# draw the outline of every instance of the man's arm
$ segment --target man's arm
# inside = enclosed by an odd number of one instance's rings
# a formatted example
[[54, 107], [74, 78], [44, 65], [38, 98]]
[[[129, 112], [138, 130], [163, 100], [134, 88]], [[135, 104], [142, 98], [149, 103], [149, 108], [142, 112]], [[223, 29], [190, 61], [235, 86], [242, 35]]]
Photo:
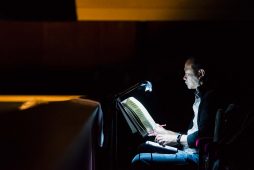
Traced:
[[180, 139], [180, 144], [184, 146], [187, 146], [188, 144], [187, 139], [187, 135], [183, 134]]

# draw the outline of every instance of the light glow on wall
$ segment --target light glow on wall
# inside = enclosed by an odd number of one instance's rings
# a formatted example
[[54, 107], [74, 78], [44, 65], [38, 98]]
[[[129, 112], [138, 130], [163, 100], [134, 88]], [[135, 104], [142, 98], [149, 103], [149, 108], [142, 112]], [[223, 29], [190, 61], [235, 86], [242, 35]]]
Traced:
[[219, 1], [215, 0], [205, 0], [207, 1], [199, 0], [192, 1], [190, 0], [137, 0], [126, 0], [122, 1], [116, 0], [76, 0], [77, 19], [81, 21], [82, 20], [110, 20], [133, 21], [156, 21], [179, 20], [186, 20], [209, 19], [214, 19], [218, 18], [222, 19], [230, 16], [233, 9], [238, 5], [233, 1], [223, 0]]

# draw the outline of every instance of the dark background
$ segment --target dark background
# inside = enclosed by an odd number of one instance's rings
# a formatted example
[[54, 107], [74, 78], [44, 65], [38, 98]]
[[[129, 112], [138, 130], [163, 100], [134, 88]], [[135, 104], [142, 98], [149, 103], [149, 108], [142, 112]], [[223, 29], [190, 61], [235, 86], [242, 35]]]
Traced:
[[[167, 124], [167, 128], [177, 131], [186, 129], [192, 114], [193, 93], [187, 89], [182, 79], [184, 74], [183, 70], [185, 59], [189, 56], [197, 56], [205, 58], [213, 67], [214, 71], [212, 75], [217, 84], [224, 89], [226, 94], [231, 95], [250, 107], [252, 101], [254, 80], [252, 59], [254, 54], [252, 48], [254, 36], [253, 21], [235, 20], [217, 21], [213, 20], [207, 21], [169, 21], [165, 22], [153, 21], [141, 22], [121, 21], [57, 22], [38, 22], [34, 21], [28, 22], [0, 21], [0, 78], [0, 94], [56, 94], [60, 95], [73, 94], [81, 95], [85, 98], [95, 99], [101, 102], [105, 120], [105, 145], [99, 156], [103, 163], [98, 164], [102, 167], [113, 166], [111, 160], [114, 149], [111, 125], [116, 112], [114, 104], [114, 95], [143, 80], [150, 80], [153, 85], [153, 92], [144, 94], [141, 100], [158, 123]], [[117, 162], [121, 169], [128, 168], [131, 158], [135, 155], [137, 145], [144, 140], [136, 134], [131, 134], [128, 125], [118, 112], [118, 119], [118, 149]]]
[[[203, 21], [133, 22], [116, 21], [107, 22], [103, 21], [77, 22], [24, 22], [4, 21], [0, 22], [0, 32], [1, 36], [0, 47], [0, 78], [0, 94], [7, 94], [78, 94], [101, 102], [105, 120], [105, 145], [99, 156], [103, 163], [99, 164], [102, 168], [106, 166], [112, 167], [115, 163], [112, 163], [115, 146], [112, 136], [112, 121], [116, 113], [114, 102], [114, 95], [143, 80], [149, 80], [153, 85], [153, 92], [144, 94], [141, 100], [158, 123], [167, 124], [167, 128], [177, 131], [182, 131], [186, 129], [192, 114], [193, 93], [187, 89], [182, 79], [184, 74], [183, 70], [185, 59], [189, 56], [200, 56], [213, 66], [213, 77], [217, 85], [225, 89], [225, 94], [229, 94], [246, 103], [251, 103], [253, 95], [253, 85], [254, 81], [252, 60], [253, 54], [254, 25], [252, 21], [242, 21]], [[122, 169], [128, 168], [130, 161], [136, 153], [137, 145], [144, 140], [136, 134], [131, 134], [130, 129], [120, 113], [118, 113], [118, 120], [117, 165]]]
[[[141, 80], [146, 79], [151, 81], [156, 84], [165, 81], [170, 86], [180, 88], [182, 83], [184, 59], [190, 55], [204, 57], [208, 62], [214, 65], [216, 74], [216, 78], [224, 83], [233, 83], [230, 85], [248, 88], [252, 88], [253, 82], [251, 58], [253, 54], [252, 47], [253, 31], [253, 25], [252, 21], [190, 21], [146, 22], [104, 22], [100, 21], [90, 22], [23, 22], [1, 21], [1, 39], [0, 43], [1, 53], [1, 78], [0, 89], [2, 94], [100, 94], [114, 94]], [[167, 86], [165, 83], [159, 86]]]

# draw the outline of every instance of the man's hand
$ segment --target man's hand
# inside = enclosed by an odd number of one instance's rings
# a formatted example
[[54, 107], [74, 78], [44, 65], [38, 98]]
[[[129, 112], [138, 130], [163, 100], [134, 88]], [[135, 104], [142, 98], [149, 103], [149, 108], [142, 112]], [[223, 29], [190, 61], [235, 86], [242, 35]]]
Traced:
[[177, 140], [176, 142], [177, 135], [175, 134], [158, 134], [157, 136], [156, 134], [155, 141], [156, 142], [162, 145], [170, 145], [172, 146], [177, 145]]
[[176, 133], [169, 130], [167, 130], [163, 127], [167, 125], [164, 125], [156, 124], [155, 130], [154, 128], [153, 131], [149, 132], [148, 136], [157, 136], [159, 134], [176, 134]]

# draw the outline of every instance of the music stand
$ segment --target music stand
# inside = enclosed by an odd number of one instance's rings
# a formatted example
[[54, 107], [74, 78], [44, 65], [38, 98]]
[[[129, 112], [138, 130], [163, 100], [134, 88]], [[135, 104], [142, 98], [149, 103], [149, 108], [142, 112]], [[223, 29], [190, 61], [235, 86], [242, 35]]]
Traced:
[[[116, 109], [115, 113], [113, 117], [112, 126], [112, 137], [111, 137], [113, 149], [113, 158], [112, 160], [114, 161], [113, 170], [117, 170], [117, 161], [118, 143], [118, 138], [117, 134], [118, 134], [117, 128], [118, 116], [118, 112], [122, 112], [120, 113], [126, 112], [121, 102], [124, 98], [132, 93], [132, 92], [140, 90], [144, 90], [144, 92], [148, 91], [151, 92], [152, 90], [152, 86], [151, 82], [147, 81], [142, 81], [121, 92], [116, 95], [115, 94], [114, 101], [115, 109]], [[129, 126], [133, 123], [129, 122], [128, 123], [129, 127], [131, 128], [132, 132], [135, 132], [137, 130], [133, 127], [135, 126]], [[124, 116], [127, 114], [123, 114]], [[126, 120], [128, 120], [127, 118]]]

